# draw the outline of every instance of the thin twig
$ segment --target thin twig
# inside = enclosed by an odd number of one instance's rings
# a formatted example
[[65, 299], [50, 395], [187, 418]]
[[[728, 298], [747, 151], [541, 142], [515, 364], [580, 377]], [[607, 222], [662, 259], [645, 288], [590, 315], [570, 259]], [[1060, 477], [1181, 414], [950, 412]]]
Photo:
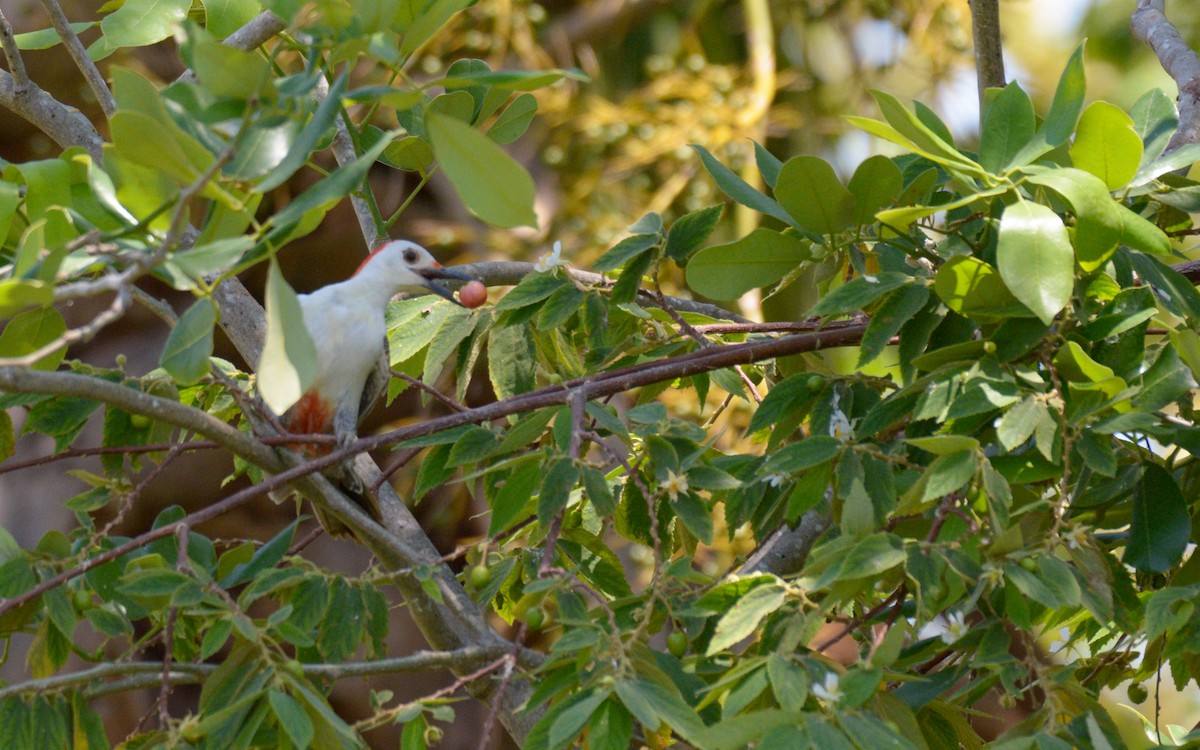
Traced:
[[495, 699], [490, 703], [488, 713], [481, 732], [479, 746], [480, 750], [485, 750], [489, 747], [502, 697], [510, 684], [519, 653], [527, 631], [527, 626], [525, 622], [521, 622], [513, 640], [512, 651], [503, 659], [504, 667], [499, 684], [495, 693]]
[[457, 401], [434, 387], [421, 380], [401, 371], [394, 369], [390, 370], [392, 376], [402, 380], [428, 394], [453, 410], [459, 412], [465, 411], [467, 407]]
[[20, 97], [35, 87], [29, 77], [25, 67], [23, 57], [16, 42], [13, 29], [0, 8], [0, 41], [9, 67], [9, 71], [15, 84], [15, 94]]
[[49, 15], [52, 24], [69, 55], [85, 79], [106, 117], [111, 117], [115, 109], [115, 101], [102, 76], [95, 64], [89, 56], [81, 41], [72, 28], [70, 23], [57, 0], [42, 0], [42, 4]]

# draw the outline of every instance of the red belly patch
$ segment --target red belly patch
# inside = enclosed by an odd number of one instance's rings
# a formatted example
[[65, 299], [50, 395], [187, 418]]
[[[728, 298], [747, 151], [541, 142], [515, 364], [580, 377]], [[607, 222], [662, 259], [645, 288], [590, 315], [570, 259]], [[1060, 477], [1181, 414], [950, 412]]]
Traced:
[[[307, 391], [301, 398], [286, 414], [282, 424], [289, 432], [297, 434], [327, 434], [332, 433], [333, 405], [314, 391]], [[311, 444], [289, 445], [293, 449], [311, 456], [322, 455], [329, 452], [330, 446]]]

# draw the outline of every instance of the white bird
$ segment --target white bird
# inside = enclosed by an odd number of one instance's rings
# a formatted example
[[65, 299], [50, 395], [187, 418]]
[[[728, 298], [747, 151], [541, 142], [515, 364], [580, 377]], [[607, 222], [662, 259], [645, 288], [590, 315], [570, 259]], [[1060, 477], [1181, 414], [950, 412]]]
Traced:
[[[311, 384], [296, 403], [279, 417], [281, 425], [292, 434], [336, 434], [340, 446], [356, 440], [358, 421], [384, 389], [388, 379], [386, 311], [390, 299], [402, 292], [417, 294], [433, 292], [459, 305], [450, 291], [436, 283], [434, 279], [468, 280], [466, 276], [442, 267], [425, 248], [410, 241], [390, 240], [373, 251], [350, 278], [298, 297], [305, 324], [315, 347], [317, 370]], [[308, 444], [296, 447], [309, 458], [329, 452], [328, 446]], [[340, 531], [327, 519], [318, 511], [318, 519], [332, 532]], [[344, 481], [349, 476], [345, 468], [333, 474]]]

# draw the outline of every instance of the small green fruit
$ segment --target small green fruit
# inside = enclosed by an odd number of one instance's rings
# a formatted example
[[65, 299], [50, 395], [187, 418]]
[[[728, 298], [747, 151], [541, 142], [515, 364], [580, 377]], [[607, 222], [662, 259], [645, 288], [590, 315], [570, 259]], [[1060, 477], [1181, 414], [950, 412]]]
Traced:
[[997, 351], [997, 346], [995, 342], [990, 340], [988, 340], [983, 343], [983, 349], [986, 354], [993, 354]]
[[1037, 564], [1035, 559], [1031, 557], [1025, 557], [1020, 560], [1020, 566], [1027, 571], [1034, 572], [1037, 570]]
[[524, 620], [526, 625], [530, 630], [535, 631], [540, 630], [545, 623], [546, 619], [545, 612], [539, 607], [530, 607], [525, 614]]
[[148, 416], [141, 414], [135, 413], [130, 415], [130, 423], [133, 428], [139, 430], [143, 430], [149, 427], [152, 421]]
[[688, 647], [688, 640], [686, 634], [678, 630], [674, 630], [668, 635], [666, 640], [668, 652], [673, 656], [677, 658], [681, 658], [687, 653]]
[[486, 565], [480, 564], [471, 568], [469, 575], [469, 582], [472, 587], [476, 589], [480, 589], [486, 586], [490, 580], [490, 570]]
[[72, 593], [72, 600], [73, 606], [76, 612], [85, 612], [93, 607], [93, 600], [90, 592], [83, 590], [77, 590]]
[[823, 389], [826, 383], [825, 378], [818, 375], [811, 375], [807, 380], [805, 385], [809, 392], [817, 392]]

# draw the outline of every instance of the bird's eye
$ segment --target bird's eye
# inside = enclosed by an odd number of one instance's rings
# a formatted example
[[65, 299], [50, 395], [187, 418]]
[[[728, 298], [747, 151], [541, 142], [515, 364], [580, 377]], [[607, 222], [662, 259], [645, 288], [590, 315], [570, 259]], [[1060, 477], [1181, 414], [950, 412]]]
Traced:
[[403, 257], [406, 263], [413, 264], [417, 262], [418, 258], [416, 251], [412, 249], [409, 249], [404, 252]]

